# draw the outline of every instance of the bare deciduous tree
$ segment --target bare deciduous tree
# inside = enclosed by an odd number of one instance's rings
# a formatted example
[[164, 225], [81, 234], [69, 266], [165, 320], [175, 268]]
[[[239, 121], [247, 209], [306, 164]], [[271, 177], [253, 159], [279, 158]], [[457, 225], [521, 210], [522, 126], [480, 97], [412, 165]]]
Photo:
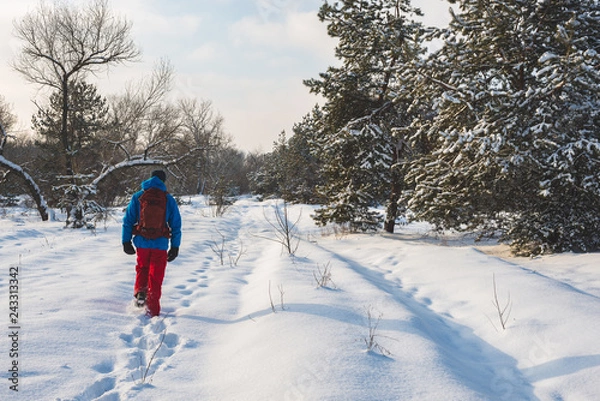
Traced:
[[182, 126], [182, 113], [178, 107], [164, 101], [171, 87], [173, 76], [173, 69], [168, 60], [163, 59], [158, 62], [150, 77], [129, 85], [124, 94], [111, 98], [111, 129], [107, 136], [107, 145], [104, 150], [102, 171], [91, 183], [95, 186], [115, 172], [127, 168], [143, 166], [161, 166], [169, 169], [173, 175], [177, 176], [177, 164], [193, 155], [203, 148], [198, 146], [193, 142], [188, 142]]
[[15, 124], [16, 118], [4, 101], [3, 97], [0, 96], [0, 167], [5, 168], [6, 172], [0, 171], [0, 183], [4, 180], [9, 173], [14, 173], [23, 180], [31, 196], [35, 202], [39, 213], [43, 221], [48, 220], [49, 216], [47, 205], [39, 187], [32, 177], [20, 166], [10, 161], [4, 157], [4, 150], [9, 137], [7, 130]]
[[[7, 133], [17, 121], [16, 117], [13, 113], [10, 106], [6, 102], [3, 96], [0, 94], [0, 122]], [[6, 138], [0, 138], [0, 145], [4, 145], [6, 142]]]
[[109, 136], [116, 146], [128, 156], [136, 152], [146, 145], [153, 145], [143, 143], [144, 124], [148, 121], [148, 117], [156, 107], [160, 106], [171, 89], [173, 78], [173, 68], [167, 59], [161, 59], [156, 64], [150, 76], [128, 84], [123, 95], [115, 96], [110, 100], [113, 126]]
[[[493, 275], [493, 298], [492, 303], [494, 306], [501, 326], [503, 330], [506, 330], [512, 309], [512, 303], [509, 292], [508, 294], [506, 302], [503, 307], [501, 304], [498, 297], [496, 281], [494, 273]], [[495, 324], [493, 328], [496, 328]]]
[[37, 9], [27, 14], [19, 21], [15, 22], [15, 36], [24, 43], [22, 51], [13, 62], [13, 68], [24, 75], [27, 80], [33, 83], [58, 90], [62, 97], [62, 106], [61, 137], [66, 175], [73, 175], [72, 150], [72, 140], [67, 129], [69, 106], [69, 83], [73, 80], [84, 80], [87, 74], [96, 72], [111, 65], [136, 60], [140, 53], [130, 37], [131, 23], [114, 15], [109, 8], [107, 0], [93, 0], [84, 6], [78, 7], [70, 3], [56, 1], [51, 4], [41, 2]]
[[230, 140], [224, 132], [224, 118], [219, 114], [214, 112], [211, 102], [204, 100], [199, 102], [195, 99], [180, 100], [179, 105], [182, 115], [182, 126], [187, 143], [193, 144], [197, 147], [203, 149], [194, 160], [195, 165], [193, 167], [197, 174], [196, 188], [195, 189], [197, 194], [204, 194], [206, 190], [210, 191], [214, 186], [211, 181], [214, 181], [214, 172], [215, 158], [217, 158], [218, 150], [227, 146]]
[[290, 255], [294, 255], [298, 248], [300, 240], [298, 236], [298, 230], [297, 225], [301, 217], [301, 212], [293, 223], [289, 218], [288, 204], [284, 200], [282, 208], [276, 203], [274, 210], [275, 222], [268, 218], [263, 209], [263, 211], [265, 218], [271, 227], [275, 230], [276, 238], [272, 238], [264, 237], [267, 239], [280, 243], [288, 253]]

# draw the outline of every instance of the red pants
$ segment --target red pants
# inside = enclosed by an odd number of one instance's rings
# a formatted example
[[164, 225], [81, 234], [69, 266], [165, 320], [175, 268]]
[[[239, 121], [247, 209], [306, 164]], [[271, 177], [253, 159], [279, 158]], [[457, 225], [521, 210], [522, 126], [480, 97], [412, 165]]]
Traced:
[[167, 250], [162, 250], [141, 248], [137, 248], [137, 254], [136, 277], [134, 287], [134, 296], [139, 292], [146, 292], [146, 308], [150, 316], [158, 316], [160, 313], [160, 307], [161, 289], [167, 263]]

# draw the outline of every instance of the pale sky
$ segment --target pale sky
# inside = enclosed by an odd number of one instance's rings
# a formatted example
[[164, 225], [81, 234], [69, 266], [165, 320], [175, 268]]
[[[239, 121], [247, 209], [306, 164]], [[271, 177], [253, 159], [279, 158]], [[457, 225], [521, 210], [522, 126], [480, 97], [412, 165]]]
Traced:
[[[168, 59], [176, 71], [172, 98], [189, 97], [212, 101], [214, 110], [223, 116], [226, 132], [232, 136], [234, 145], [242, 150], [268, 152], [281, 131], [285, 130], [290, 137], [293, 124], [300, 121], [319, 100], [302, 83], [304, 79], [316, 78], [331, 65], [338, 65], [334, 54], [335, 41], [326, 34], [326, 25], [318, 20], [317, 13], [324, 0], [114, 0], [109, 4], [116, 14], [124, 16], [133, 23], [132, 36], [142, 51], [142, 62], [118, 65], [99, 75], [96, 83], [103, 96], [121, 93], [124, 85], [150, 74], [155, 63], [162, 58]], [[43, 101], [47, 94], [34, 85], [26, 82], [20, 74], [11, 69], [9, 63], [19, 51], [20, 45], [13, 35], [13, 22], [38, 6], [40, 0], [0, 0], [0, 92], [19, 119], [18, 129], [29, 131], [31, 117], [36, 110], [31, 100]], [[426, 14], [426, 23], [434, 24], [447, 22], [448, 3], [442, 0], [413, 0]]]

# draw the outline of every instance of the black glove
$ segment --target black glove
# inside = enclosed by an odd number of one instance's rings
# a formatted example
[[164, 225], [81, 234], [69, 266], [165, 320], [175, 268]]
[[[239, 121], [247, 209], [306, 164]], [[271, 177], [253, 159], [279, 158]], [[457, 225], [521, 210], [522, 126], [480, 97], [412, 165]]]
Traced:
[[133, 246], [131, 241], [127, 241], [129, 242], [123, 242], [123, 249], [126, 254], [130, 255], [134, 255], [136, 252], [135, 248]]
[[179, 249], [178, 247], [172, 247], [168, 252], [167, 256], [167, 260], [168, 262], [172, 262], [178, 255]]

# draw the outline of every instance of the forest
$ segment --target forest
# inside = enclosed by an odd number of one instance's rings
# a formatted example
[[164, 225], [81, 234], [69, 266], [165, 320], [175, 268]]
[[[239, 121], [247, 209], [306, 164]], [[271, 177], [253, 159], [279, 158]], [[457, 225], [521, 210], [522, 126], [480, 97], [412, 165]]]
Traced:
[[[337, 43], [335, 54], [341, 64], [303, 82], [309, 91], [325, 98], [296, 123], [291, 134], [283, 133], [267, 154], [247, 154], [238, 150], [223, 129], [224, 118], [209, 101], [195, 99], [167, 100], [174, 73], [167, 59], [157, 63], [153, 73], [127, 88], [121, 95], [105, 98], [85, 79], [100, 70], [141, 57], [131, 38], [131, 25], [126, 19], [114, 18], [106, 1], [95, 1], [84, 7], [43, 4], [16, 23], [16, 35], [24, 47], [12, 66], [30, 82], [53, 90], [48, 99], [39, 99], [38, 111], [32, 118], [33, 139], [11, 133], [15, 120], [7, 99], [0, 98], [0, 194], [5, 205], [21, 194], [29, 194], [42, 219], [48, 219], [53, 207], [67, 211], [67, 227], [92, 227], [107, 207], [121, 204], [135, 184], [131, 172], [163, 167], [175, 177], [170, 190], [177, 194], [202, 194], [221, 206], [237, 195], [246, 193], [317, 205], [313, 218], [318, 225], [332, 224], [353, 232], [384, 230], [391, 233], [405, 221], [426, 221], [439, 230], [469, 231], [481, 238], [494, 237], [510, 245], [515, 254], [530, 255], [558, 252], [588, 252], [600, 250], [600, 3], [595, 0], [452, 0], [452, 19], [447, 27], [424, 26], [418, 18], [424, 14], [407, 0], [345, 0], [324, 2], [317, 15]], [[430, 51], [429, 45], [440, 42], [439, 48]]]

